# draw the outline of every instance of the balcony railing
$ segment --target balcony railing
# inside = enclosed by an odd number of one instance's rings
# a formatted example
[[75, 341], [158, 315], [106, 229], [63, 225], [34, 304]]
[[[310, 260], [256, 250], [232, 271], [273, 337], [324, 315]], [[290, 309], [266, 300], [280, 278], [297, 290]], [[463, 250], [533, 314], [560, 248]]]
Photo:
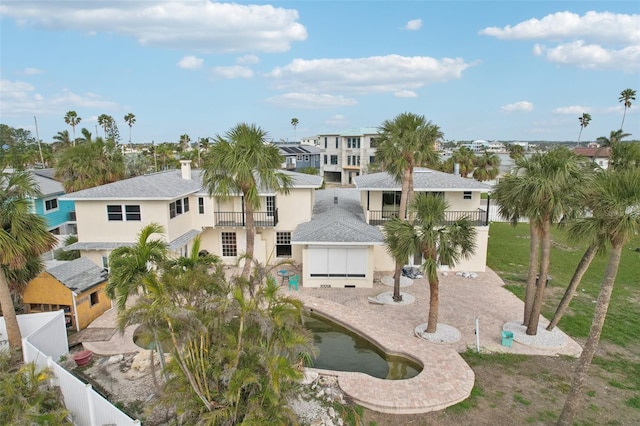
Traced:
[[[246, 226], [246, 213], [240, 212], [215, 212], [214, 214], [215, 226], [222, 227], [242, 227]], [[275, 227], [278, 223], [278, 209], [276, 209], [272, 212], [253, 212], [254, 224], [257, 227]]]
[[[488, 226], [488, 219], [487, 212], [481, 208], [473, 211], [449, 211], [445, 212], [445, 218], [443, 224], [450, 224], [464, 217], [465, 217], [475, 226]], [[398, 215], [396, 211], [369, 210], [368, 215], [370, 225], [380, 226], [393, 217]]]

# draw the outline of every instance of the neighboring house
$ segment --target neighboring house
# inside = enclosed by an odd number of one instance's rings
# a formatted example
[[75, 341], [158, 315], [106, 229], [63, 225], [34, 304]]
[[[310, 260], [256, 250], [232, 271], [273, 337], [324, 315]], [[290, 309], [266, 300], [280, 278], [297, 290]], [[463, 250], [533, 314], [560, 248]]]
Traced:
[[374, 164], [377, 147], [377, 138], [379, 138], [379, 128], [357, 128], [340, 133], [322, 134], [318, 136], [322, 155], [322, 161], [321, 174], [327, 182], [334, 182], [343, 185], [352, 185], [354, 177], [367, 173], [371, 164]]
[[577, 155], [589, 158], [591, 160], [602, 169], [608, 169], [611, 153], [610, 147], [577, 147], [572, 150]]
[[85, 328], [95, 319], [111, 308], [111, 302], [104, 292], [108, 280], [106, 271], [96, 265], [87, 258], [81, 258], [63, 263], [42, 272], [28, 283], [23, 294], [23, 302], [27, 313], [45, 312], [63, 310], [67, 327], [79, 331]]
[[[113, 249], [134, 243], [140, 230], [149, 223], [159, 223], [166, 233], [152, 237], [166, 240], [172, 256], [189, 255], [194, 237], [201, 235], [201, 249], [219, 256], [225, 263], [235, 264], [245, 252], [245, 231], [246, 215], [242, 209], [241, 194], [225, 199], [211, 197], [202, 185], [201, 170], [191, 170], [190, 161], [181, 160], [181, 169], [140, 176], [65, 195], [64, 199], [75, 200], [78, 223], [78, 242], [65, 248], [69, 250], [80, 250], [82, 256], [90, 258], [94, 263], [108, 268], [108, 257]], [[272, 263], [278, 260], [290, 258], [298, 262], [302, 261], [301, 250], [291, 246], [291, 234], [298, 224], [310, 220], [315, 197], [315, 190], [321, 186], [323, 180], [319, 176], [283, 171], [293, 179], [293, 185], [286, 196], [265, 188], [258, 189], [263, 206], [254, 213], [256, 232], [254, 258], [263, 263]]]
[[302, 145], [306, 145], [319, 146], [319, 141], [318, 136], [313, 136], [311, 137], [306, 137], [302, 138], [300, 142]]
[[[433, 193], [443, 196], [449, 205], [446, 217], [446, 221], [453, 221], [463, 217], [469, 218], [476, 227], [477, 235], [475, 254], [469, 259], [461, 261], [450, 269], [457, 271], [485, 271], [486, 263], [489, 223], [488, 208], [489, 200], [482, 201], [481, 193], [487, 193], [491, 190], [491, 186], [472, 179], [424, 168], [415, 168], [414, 173], [414, 193]], [[365, 222], [371, 225], [382, 226], [389, 218], [398, 215], [401, 192], [401, 184], [385, 172], [360, 176], [354, 179], [356, 187], [360, 192], [360, 203], [365, 213]], [[388, 270], [388, 264], [380, 268], [382, 256], [377, 256], [376, 261], [376, 268], [383, 270]], [[418, 265], [422, 263], [421, 259], [411, 259], [411, 264]]]
[[306, 168], [314, 168], [319, 171], [321, 166], [320, 161], [321, 156], [319, 147], [310, 145], [292, 144], [278, 144], [279, 151], [285, 160], [281, 167], [284, 169], [294, 171]]
[[43, 169], [41, 170], [33, 170], [31, 173], [39, 188], [42, 196], [32, 200], [32, 204], [33, 212], [44, 218], [47, 223], [47, 229], [52, 233], [56, 235], [68, 235], [76, 233], [76, 223], [74, 202], [70, 200], [59, 199], [65, 193], [63, 185], [53, 178], [54, 173], [54, 169]]

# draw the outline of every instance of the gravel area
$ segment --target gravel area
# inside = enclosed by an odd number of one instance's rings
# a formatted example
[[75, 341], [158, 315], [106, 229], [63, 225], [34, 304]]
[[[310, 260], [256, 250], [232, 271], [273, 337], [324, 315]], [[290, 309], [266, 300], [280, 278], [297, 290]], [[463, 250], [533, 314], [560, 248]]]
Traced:
[[461, 334], [459, 330], [447, 324], [437, 323], [436, 332], [432, 333], [426, 333], [427, 323], [419, 324], [415, 329], [415, 335], [432, 343], [445, 344], [454, 343], [460, 340]]
[[393, 291], [391, 291], [378, 294], [378, 295], [373, 297], [369, 297], [370, 302], [374, 303], [390, 305], [395, 306], [400, 306], [414, 303], [416, 299], [413, 295], [404, 292], [400, 292], [402, 299], [401, 301], [393, 301]]
[[567, 345], [568, 339], [566, 334], [556, 327], [551, 331], [546, 331], [546, 325], [539, 325], [535, 336], [527, 335], [526, 332], [526, 328], [520, 321], [511, 321], [504, 324], [503, 330], [512, 332], [514, 341], [533, 347], [546, 348], [561, 348]]

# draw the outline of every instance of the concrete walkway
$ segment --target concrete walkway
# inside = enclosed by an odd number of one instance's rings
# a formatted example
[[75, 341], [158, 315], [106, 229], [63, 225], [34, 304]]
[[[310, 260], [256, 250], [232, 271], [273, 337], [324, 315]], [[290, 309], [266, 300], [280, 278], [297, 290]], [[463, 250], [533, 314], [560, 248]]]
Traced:
[[[368, 298], [390, 290], [389, 286], [380, 283], [380, 278], [387, 274], [376, 274], [375, 287], [366, 289], [342, 288], [317, 289], [305, 288], [302, 282], [299, 291], [280, 290], [285, 294], [298, 298], [309, 308], [349, 328], [373, 342], [387, 352], [413, 358], [424, 366], [423, 371], [413, 378], [405, 380], [383, 380], [360, 373], [329, 371], [324, 373], [337, 376], [340, 388], [358, 404], [377, 411], [396, 414], [422, 413], [442, 409], [468, 398], [474, 383], [474, 373], [458, 353], [469, 349], [476, 350], [475, 320], [480, 320], [480, 351], [553, 356], [561, 354], [575, 356], [580, 355], [581, 347], [569, 337], [562, 340], [567, 343], [558, 347], [543, 347], [527, 345], [514, 341], [512, 347], [501, 346], [503, 324], [521, 320], [523, 303], [514, 295], [504, 288], [504, 283], [494, 271], [488, 270], [474, 278], [465, 278], [452, 273], [440, 274], [440, 291], [439, 322], [456, 328], [462, 334], [459, 341], [449, 344], [437, 344], [415, 336], [415, 327], [428, 321], [429, 289], [425, 279], [416, 279], [410, 287], [403, 287], [402, 292], [415, 296], [415, 302], [398, 306], [369, 303]], [[124, 336], [117, 333], [107, 342], [83, 342], [84, 347], [101, 356], [141, 351], [131, 340], [136, 326], [126, 328]], [[115, 308], [93, 322], [90, 327], [115, 327], [116, 321]], [[541, 317], [540, 324], [547, 325], [547, 320]]]

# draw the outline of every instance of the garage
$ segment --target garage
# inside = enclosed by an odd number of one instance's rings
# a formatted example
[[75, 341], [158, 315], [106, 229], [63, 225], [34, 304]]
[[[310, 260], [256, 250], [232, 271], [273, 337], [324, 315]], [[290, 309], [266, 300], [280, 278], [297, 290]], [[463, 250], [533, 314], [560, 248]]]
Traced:
[[366, 278], [368, 267], [368, 247], [346, 246], [308, 246], [308, 273], [310, 277], [315, 278], [323, 277], [356, 278]]

